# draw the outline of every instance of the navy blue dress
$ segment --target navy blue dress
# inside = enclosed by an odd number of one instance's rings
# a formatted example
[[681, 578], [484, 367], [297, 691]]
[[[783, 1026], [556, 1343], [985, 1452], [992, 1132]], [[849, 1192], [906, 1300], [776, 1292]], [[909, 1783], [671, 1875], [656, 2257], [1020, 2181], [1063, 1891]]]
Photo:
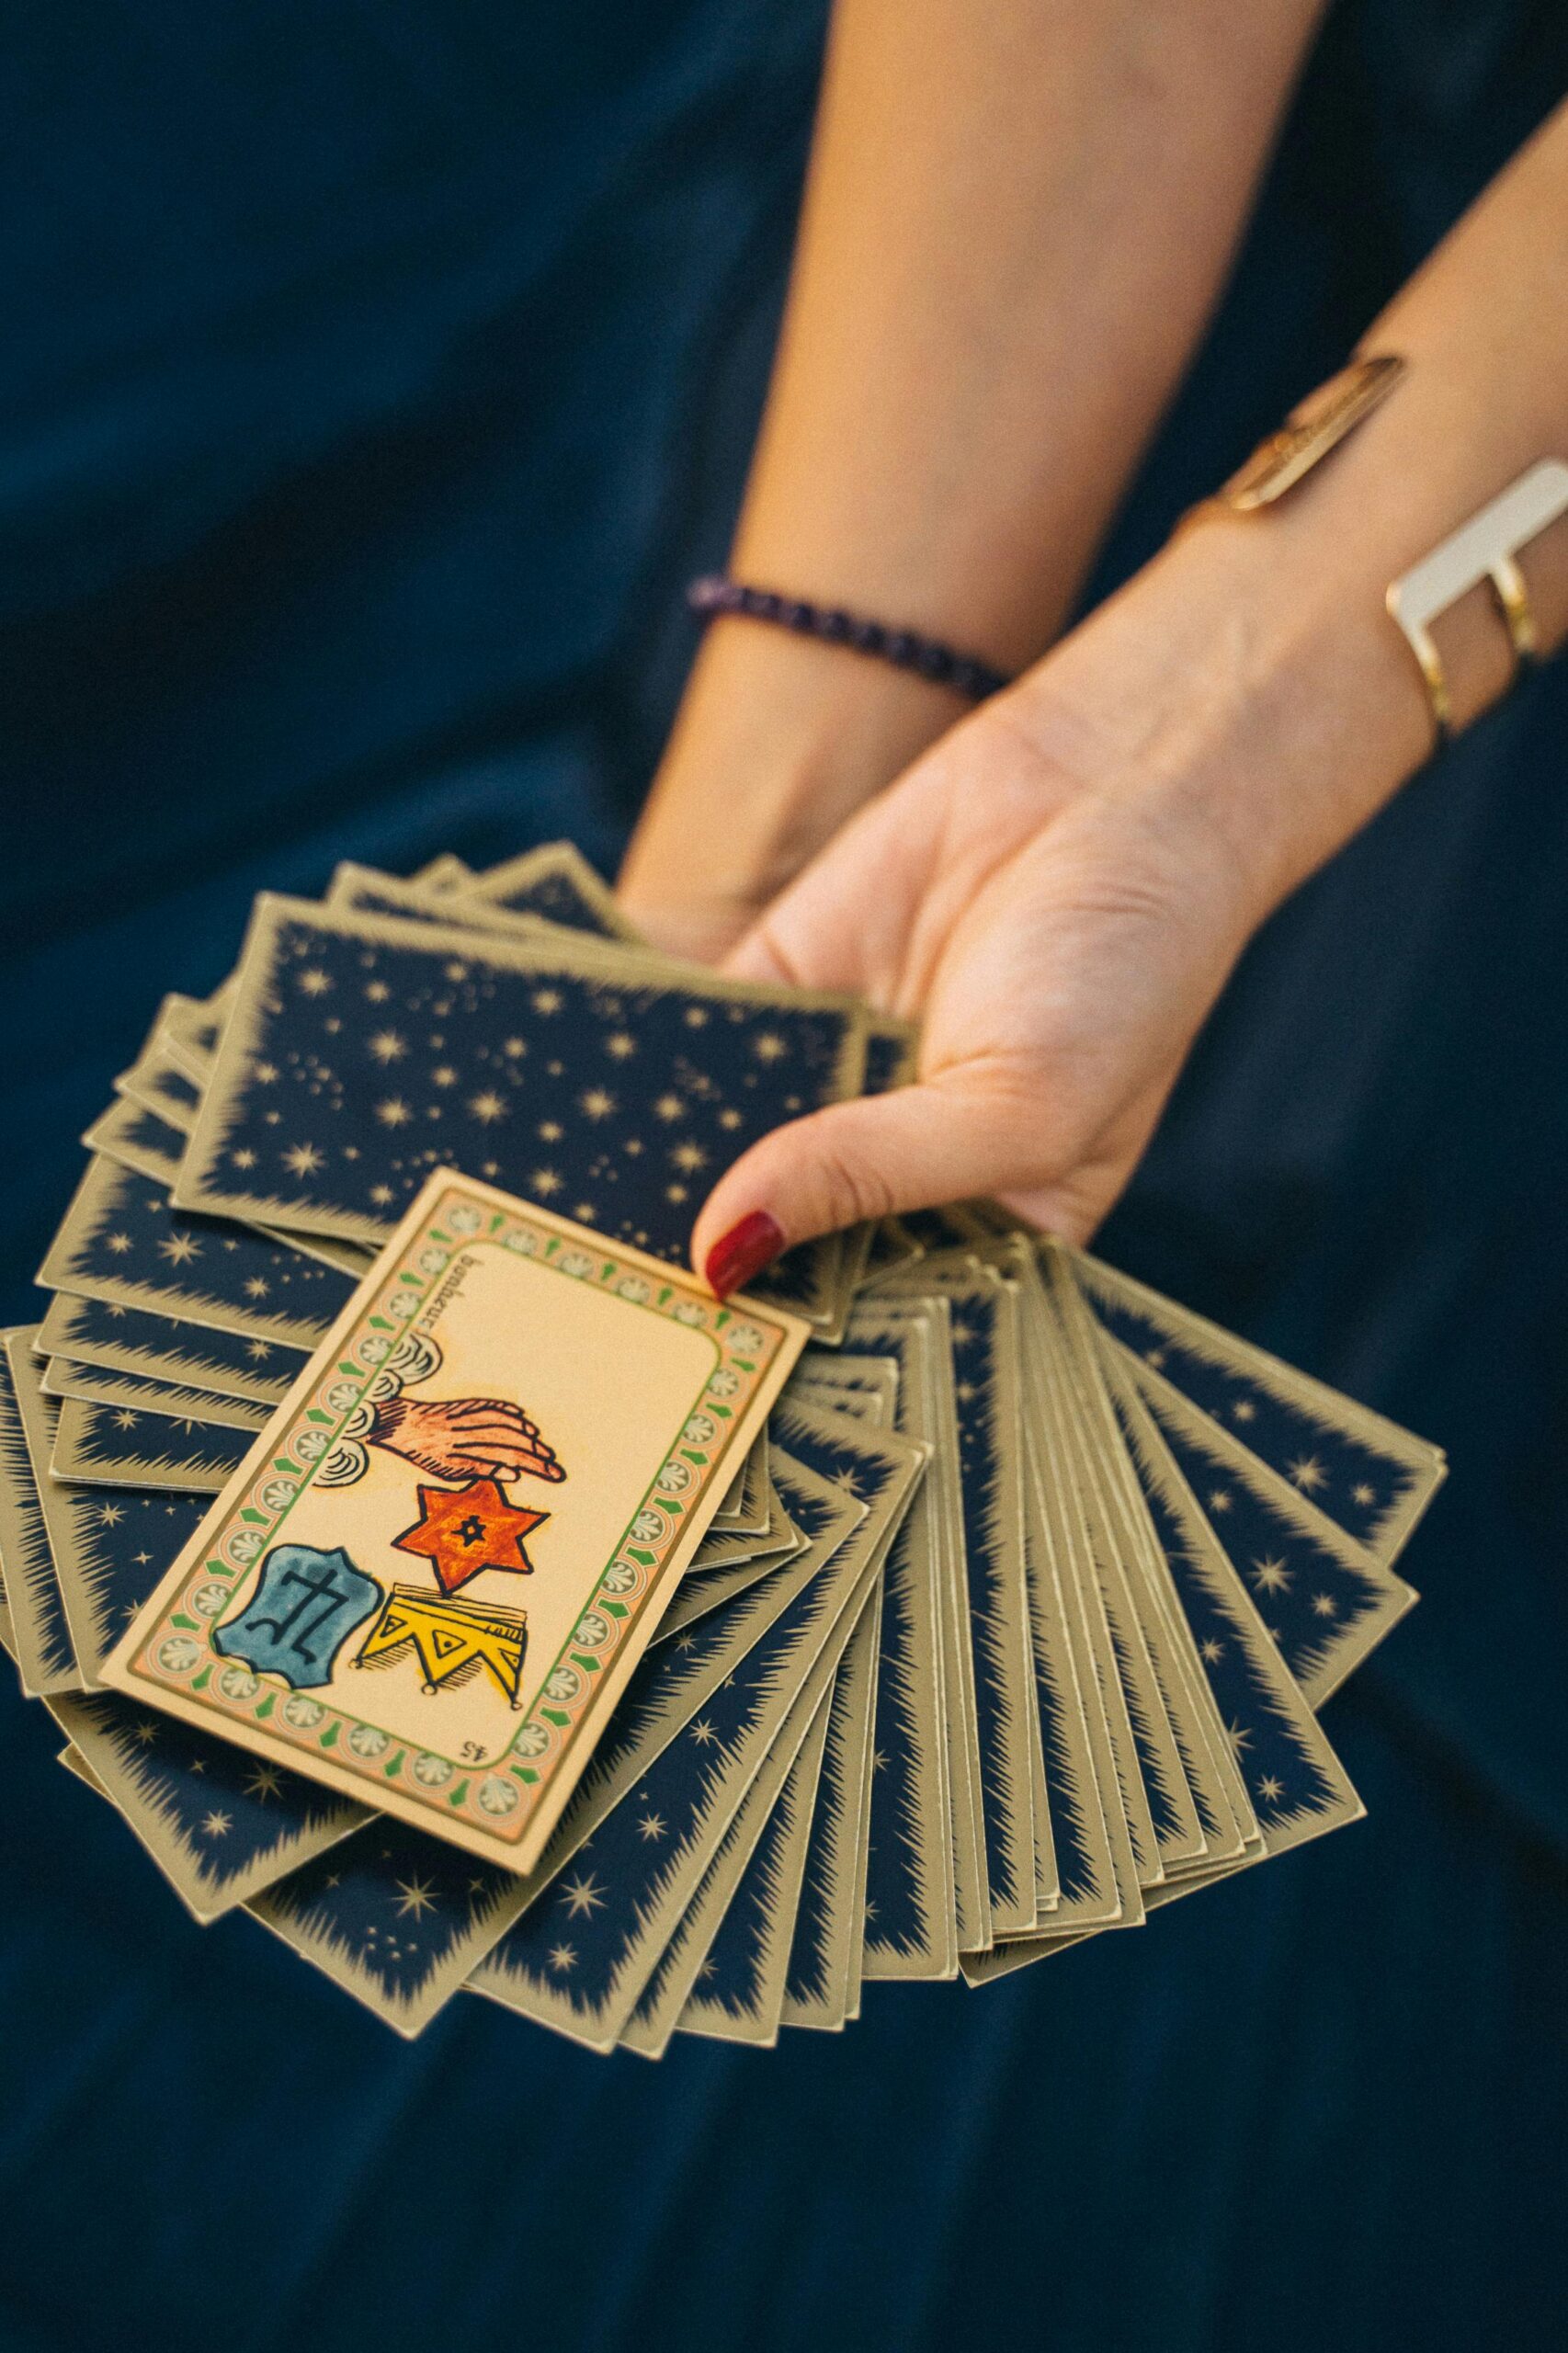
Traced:
[[[1541, 674], [1424, 777], [1268, 927], [1216, 1015], [1106, 1248], [1124, 1265], [1446, 1443], [1455, 1475], [1408, 1558], [1425, 1606], [1333, 1706], [1329, 1726], [1370, 1807], [1368, 1824], [990, 1990], [871, 1988], [856, 2029], [758, 2054], [683, 2040], [662, 2065], [594, 2058], [469, 1998], [407, 2048], [243, 1918], [199, 1934], [101, 1804], [59, 1772], [42, 1712], [0, 1697], [0, 2349], [12, 2353], [154, 2344], [176, 2353], [347, 2344], [381, 2353], [546, 2343], [566, 2353], [1028, 2347], [1294, 2353], [1558, 2344], [1568, 2063], [1567, 1578], [1568, 666]], [[213, 985], [259, 884], [317, 889], [345, 854], [403, 869], [446, 847], [480, 863], [564, 832], [609, 862], [648, 775], [693, 647], [679, 589], [722, 552], [766, 374], [820, 59], [824, 0], [55, 0], [6, 17], [0, 432], [0, 716], [6, 773], [0, 899], [6, 1122], [0, 1250], [7, 1321], [30, 1313], [29, 1279], [75, 1175], [75, 1143], [166, 988]], [[1365, 0], [1334, 14], [1297, 102], [1223, 313], [1118, 529], [1100, 586], [1124, 574], [1346, 347], [1380, 304], [1568, 85], [1562, 0]]]

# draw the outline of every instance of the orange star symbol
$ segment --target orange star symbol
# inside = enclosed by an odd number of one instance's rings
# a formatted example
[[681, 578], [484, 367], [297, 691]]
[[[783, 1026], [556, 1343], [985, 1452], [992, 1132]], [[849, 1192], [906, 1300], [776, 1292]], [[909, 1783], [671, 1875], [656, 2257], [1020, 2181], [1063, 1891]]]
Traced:
[[486, 1568], [532, 1574], [533, 1566], [524, 1549], [523, 1539], [551, 1515], [509, 1504], [494, 1479], [481, 1478], [455, 1490], [418, 1484], [421, 1518], [392, 1540], [397, 1548], [428, 1559], [443, 1592], [449, 1595]]

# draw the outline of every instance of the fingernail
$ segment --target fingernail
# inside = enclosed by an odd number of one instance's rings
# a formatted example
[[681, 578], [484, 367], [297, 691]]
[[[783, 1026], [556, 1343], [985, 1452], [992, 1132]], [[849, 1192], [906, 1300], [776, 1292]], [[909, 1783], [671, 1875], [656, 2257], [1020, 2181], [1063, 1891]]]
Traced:
[[722, 1301], [751, 1281], [781, 1253], [785, 1245], [785, 1234], [776, 1220], [767, 1211], [759, 1210], [749, 1213], [723, 1234], [708, 1254], [704, 1272], [710, 1289]]

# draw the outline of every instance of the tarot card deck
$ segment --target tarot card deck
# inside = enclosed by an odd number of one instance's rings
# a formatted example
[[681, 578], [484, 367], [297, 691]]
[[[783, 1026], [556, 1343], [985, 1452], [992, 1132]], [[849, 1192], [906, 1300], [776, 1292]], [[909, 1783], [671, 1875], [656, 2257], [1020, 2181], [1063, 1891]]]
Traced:
[[1361, 1810], [1317, 1712], [1415, 1598], [1393, 1564], [1444, 1473], [1438, 1450], [1101, 1265], [975, 1203], [882, 1223], [792, 1252], [747, 1298], [719, 1303], [685, 1267], [686, 1240], [704, 1191], [759, 1133], [817, 1106], [906, 1079], [915, 1040], [851, 999], [735, 984], [648, 950], [574, 851], [557, 845], [481, 876], [447, 858], [410, 881], [346, 867], [323, 903], [261, 898], [235, 973], [206, 1004], [165, 998], [142, 1052], [85, 1137], [88, 1165], [40, 1273], [48, 1309], [0, 1349], [0, 1640], [63, 1737], [62, 1762], [121, 1816], [198, 1920], [243, 1909], [405, 2035], [467, 1988], [589, 2046], [660, 2055], [677, 2032], [767, 2045], [786, 2028], [842, 2029], [873, 1981], [998, 1977], [1355, 1819]]

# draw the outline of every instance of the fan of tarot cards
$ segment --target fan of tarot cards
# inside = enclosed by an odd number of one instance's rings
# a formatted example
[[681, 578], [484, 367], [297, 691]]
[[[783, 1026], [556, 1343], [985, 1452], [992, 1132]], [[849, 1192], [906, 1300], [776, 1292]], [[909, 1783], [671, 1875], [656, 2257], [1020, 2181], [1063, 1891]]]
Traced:
[[794, 1251], [742, 1299], [718, 1302], [685, 1267], [693, 1211], [718, 1174], [773, 1124], [909, 1074], [913, 1038], [851, 1000], [734, 983], [650, 952], [576, 854], [560, 846], [478, 876], [449, 857], [408, 882], [351, 866], [321, 903], [262, 896], [233, 978], [204, 1005], [172, 996], [86, 1142], [87, 1168], [41, 1271], [43, 1321], [6, 1334], [0, 1402], [0, 1627], [25, 1691], [54, 1717], [65, 1766], [119, 1813], [199, 1921], [242, 1908], [406, 2035], [467, 1988], [597, 2050], [661, 2053], [677, 2030], [766, 2045], [783, 2025], [835, 2029], [858, 2014], [866, 1980], [963, 1978], [978, 1985], [1355, 1819], [1361, 1810], [1316, 1712], [1415, 1598], [1392, 1563], [1444, 1473], [1437, 1450], [1099, 1264], [978, 1205], [880, 1223]]

